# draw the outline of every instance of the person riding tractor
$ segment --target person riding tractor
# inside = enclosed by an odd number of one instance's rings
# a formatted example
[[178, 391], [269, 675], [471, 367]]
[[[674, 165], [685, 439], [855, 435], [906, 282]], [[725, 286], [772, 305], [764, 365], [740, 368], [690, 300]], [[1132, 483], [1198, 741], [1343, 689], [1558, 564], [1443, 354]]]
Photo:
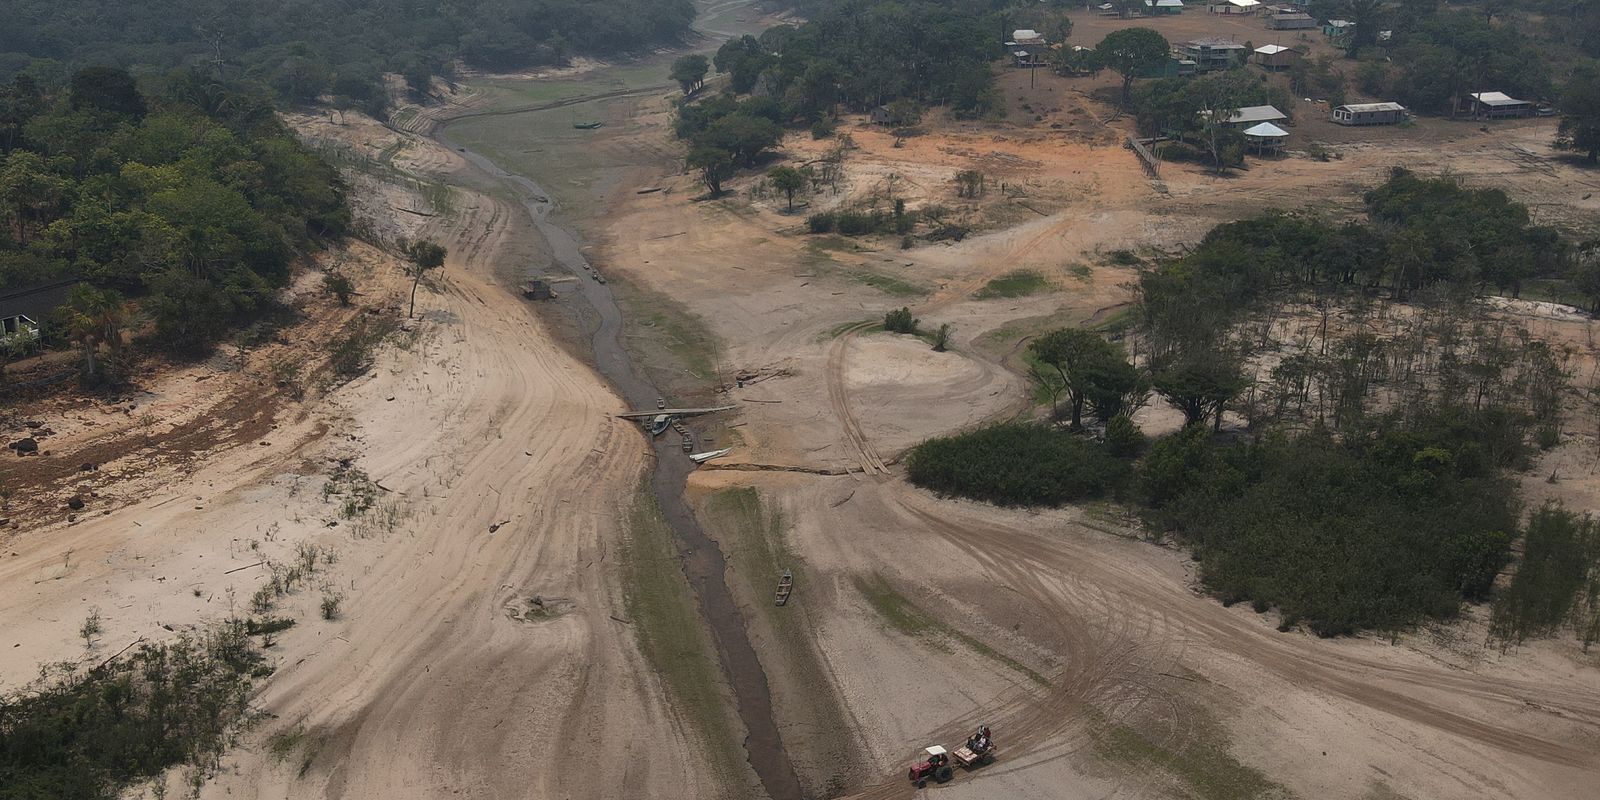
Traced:
[[988, 752], [992, 746], [991, 735], [989, 727], [985, 725], [981, 725], [967, 740], [966, 746], [975, 754], [981, 756]]

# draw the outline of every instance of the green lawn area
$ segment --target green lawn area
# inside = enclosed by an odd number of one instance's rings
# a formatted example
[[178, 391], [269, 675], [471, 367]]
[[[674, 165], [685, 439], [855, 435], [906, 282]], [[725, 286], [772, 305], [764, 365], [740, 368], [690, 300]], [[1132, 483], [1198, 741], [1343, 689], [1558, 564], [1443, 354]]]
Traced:
[[993, 299], [1022, 297], [1051, 290], [1053, 286], [1045, 276], [1035, 270], [1026, 269], [1015, 271], [991, 280], [975, 294], [976, 299]]

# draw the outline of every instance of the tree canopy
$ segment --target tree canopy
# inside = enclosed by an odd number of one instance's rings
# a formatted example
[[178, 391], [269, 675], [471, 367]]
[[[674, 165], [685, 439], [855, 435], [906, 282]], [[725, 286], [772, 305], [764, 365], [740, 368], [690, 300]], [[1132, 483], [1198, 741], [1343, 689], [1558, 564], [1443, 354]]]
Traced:
[[1150, 28], [1132, 27], [1115, 31], [1109, 34], [1094, 48], [1100, 63], [1116, 71], [1123, 79], [1121, 99], [1124, 106], [1129, 98], [1133, 79], [1141, 72], [1159, 66], [1169, 57], [1170, 45], [1160, 33]]
[[349, 222], [336, 173], [288, 136], [261, 93], [240, 85], [209, 84], [186, 72], [141, 91], [125, 73], [95, 69], [76, 75], [67, 88], [47, 94], [23, 76], [0, 90], [0, 107], [10, 111], [0, 154], [0, 289], [67, 276], [83, 276], [95, 285], [144, 299], [161, 339], [177, 349], [201, 349], [218, 335], [232, 316], [263, 310], [287, 279], [290, 261], [322, 239], [343, 234]]

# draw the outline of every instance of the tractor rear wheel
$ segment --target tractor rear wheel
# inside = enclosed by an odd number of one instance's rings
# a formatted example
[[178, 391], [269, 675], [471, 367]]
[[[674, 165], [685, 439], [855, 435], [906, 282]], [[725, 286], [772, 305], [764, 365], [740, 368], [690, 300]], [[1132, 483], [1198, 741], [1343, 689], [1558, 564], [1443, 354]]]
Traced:
[[944, 765], [937, 768], [934, 774], [935, 781], [941, 784], [948, 782], [954, 777], [953, 768], [948, 765]]

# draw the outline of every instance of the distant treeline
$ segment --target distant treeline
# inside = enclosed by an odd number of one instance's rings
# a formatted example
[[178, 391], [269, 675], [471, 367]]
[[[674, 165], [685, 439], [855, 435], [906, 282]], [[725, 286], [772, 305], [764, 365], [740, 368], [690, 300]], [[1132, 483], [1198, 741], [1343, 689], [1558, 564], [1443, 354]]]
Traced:
[[303, 148], [278, 121], [269, 99], [250, 85], [219, 83], [194, 70], [141, 88], [127, 72], [108, 68], [88, 68], [73, 75], [65, 87], [47, 92], [25, 75], [0, 88], [0, 290], [67, 276], [84, 277], [98, 291], [75, 298], [70, 313], [84, 329], [59, 335], [118, 348], [122, 310], [113, 293], [139, 296], [161, 342], [176, 350], [198, 351], [222, 335], [235, 319], [267, 309], [288, 278], [291, 261], [327, 238], [343, 234], [350, 221], [335, 171]]
[[977, 116], [995, 107], [991, 62], [1001, 54], [1001, 29], [1007, 24], [1006, 3], [960, 0], [954, 2], [863, 0], [822, 3], [803, 25], [773, 27], [757, 37], [743, 37], [724, 44], [712, 62], [717, 70], [729, 75], [729, 89], [736, 94], [755, 93], [776, 98], [785, 121], [808, 123], [840, 106], [860, 112], [904, 98], [926, 105], [947, 105], [959, 115]]
[[49, 85], [85, 65], [110, 65], [141, 73], [164, 73], [176, 67], [199, 66], [270, 85], [282, 101], [302, 104], [330, 92], [371, 111], [381, 110], [384, 97], [379, 76], [386, 72], [403, 74], [414, 88], [425, 86], [430, 75], [448, 73], [457, 58], [474, 68], [504, 71], [560, 62], [574, 54], [613, 55], [676, 41], [687, 31], [695, 11], [687, 0], [275, 0], [9, 0], [0, 30], [0, 81], [25, 70]]

